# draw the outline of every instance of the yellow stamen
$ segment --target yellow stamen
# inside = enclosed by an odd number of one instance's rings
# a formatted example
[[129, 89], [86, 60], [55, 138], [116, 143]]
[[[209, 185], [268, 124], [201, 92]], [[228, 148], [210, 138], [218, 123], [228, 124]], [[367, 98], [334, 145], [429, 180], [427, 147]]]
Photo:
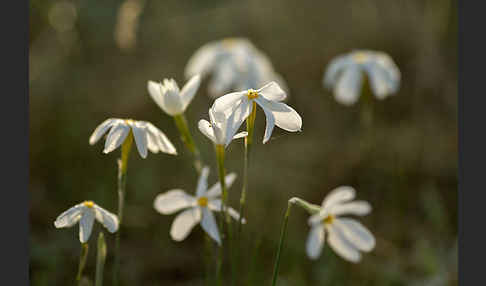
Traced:
[[361, 63], [365, 62], [368, 58], [367, 54], [363, 52], [356, 52], [353, 56], [354, 60], [359, 63]]
[[333, 220], [334, 222], [335, 217], [332, 215], [327, 216], [324, 220], [323, 218], [323, 223], [326, 224], [332, 224]]
[[258, 98], [259, 95], [258, 95], [257, 91], [253, 90], [254, 89], [249, 89], [247, 93], [248, 100], [249, 98], [250, 100], [253, 99]]
[[134, 120], [130, 119], [126, 119], [124, 120], [126, 124], [130, 125], [134, 123]]
[[226, 38], [222, 40], [222, 43], [223, 47], [228, 48], [229, 48], [234, 45], [237, 41], [235, 38]]
[[200, 197], [199, 199], [198, 197], [197, 203], [199, 206], [206, 207], [208, 203], [208, 199], [205, 197]]
[[94, 205], [93, 201], [85, 201], [84, 200], [83, 205], [89, 208], [92, 208]]

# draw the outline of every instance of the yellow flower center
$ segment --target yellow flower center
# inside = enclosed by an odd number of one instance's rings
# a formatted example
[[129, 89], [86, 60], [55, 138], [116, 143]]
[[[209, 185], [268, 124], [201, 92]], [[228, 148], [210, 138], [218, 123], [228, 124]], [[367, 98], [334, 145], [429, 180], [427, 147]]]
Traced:
[[323, 223], [326, 224], [332, 224], [333, 220], [334, 222], [335, 217], [332, 215], [331, 215], [327, 216], [327, 217], [323, 219]]
[[259, 94], [258, 96], [258, 92], [252, 89], [249, 89], [247, 93], [247, 96], [249, 100], [253, 99], [258, 98]]
[[132, 119], [126, 119], [124, 120], [126, 124], [130, 125], [134, 123], [134, 120]]
[[356, 52], [353, 56], [354, 60], [359, 63], [364, 63], [368, 58], [367, 54], [363, 52]]
[[93, 201], [84, 201], [83, 204], [85, 207], [92, 208], [94, 205]]
[[229, 48], [234, 45], [237, 41], [235, 38], [226, 38], [222, 40], [222, 44], [224, 48]]
[[199, 199], [198, 197], [197, 204], [202, 207], [206, 207], [208, 203], [208, 201], [207, 197], [200, 197]]

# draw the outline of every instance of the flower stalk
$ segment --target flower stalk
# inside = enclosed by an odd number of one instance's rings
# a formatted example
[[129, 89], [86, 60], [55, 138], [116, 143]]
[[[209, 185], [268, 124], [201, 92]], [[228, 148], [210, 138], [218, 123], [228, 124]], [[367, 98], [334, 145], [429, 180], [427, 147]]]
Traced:
[[102, 286], [103, 282], [103, 274], [106, 257], [107, 250], [106, 243], [105, 241], [103, 232], [100, 232], [98, 237], [97, 248], [97, 260], [96, 269], [95, 286]]
[[272, 281], [272, 286], [275, 286], [277, 281], [278, 272], [280, 263], [281, 254], [286, 235], [287, 228], [289, 215], [290, 215], [291, 206], [293, 205], [295, 201], [289, 200], [288, 203], [286, 212], [285, 212], [283, 224], [281, 230], [279, 243], [277, 251], [276, 258], [274, 266], [274, 271]]
[[118, 274], [120, 266], [120, 243], [121, 227], [123, 219], [123, 214], [125, 197], [126, 181], [126, 176], [128, 164], [128, 160], [130, 153], [133, 141], [133, 134], [131, 130], [122, 145], [121, 152], [121, 157], [118, 161], [118, 216], [120, 228], [116, 234], [115, 243], [115, 256], [113, 276], [114, 285], [117, 286], [118, 284]]
[[181, 139], [190, 152], [193, 154], [194, 158], [194, 166], [196, 169], [198, 173], [200, 173], [202, 169], [202, 164], [200, 156], [200, 153], [193, 139], [188, 127], [187, 121], [183, 112], [182, 114], [175, 115], [173, 116], [174, 120], [175, 123], [181, 135]]
[[88, 243], [81, 243], [81, 248], [82, 246], [80, 257], [78, 271], [77, 275], [76, 280], [79, 286], [82, 277], [82, 273], [84, 269], [87, 259], [89, 247]]
[[220, 221], [220, 229], [221, 239], [222, 245], [219, 250], [220, 252], [220, 257], [217, 266], [217, 273], [218, 285], [221, 285], [222, 281], [222, 272], [221, 270], [224, 259], [224, 251], [223, 251], [225, 243], [223, 243], [225, 236], [226, 223], [225, 223], [227, 215], [226, 209], [227, 199], [228, 196], [225, 181], [225, 174], [224, 161], [225, 149], [224, 145], [219, 144], [215, 144], [215, 150], [218, 168], [218, 174], [220, 182], [222, 193]]

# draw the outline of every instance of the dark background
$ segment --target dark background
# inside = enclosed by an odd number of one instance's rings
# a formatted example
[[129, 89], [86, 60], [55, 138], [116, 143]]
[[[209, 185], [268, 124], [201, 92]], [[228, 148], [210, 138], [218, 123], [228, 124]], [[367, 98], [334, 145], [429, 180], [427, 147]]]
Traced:
[[[150, 1], [32, 1], [29, 8], [30, 170], [30, 272], [32, 285], [71, 285], [77, 270], [79, 250], [78, 227], [56, 230], [52, 222], [64, 209], [89, 198], [116, 213], [116, 160], [120, 153], [101, 154], [103, 142], [90, 147], [87, 140], [95, 127], [108, 117], [127, 117], [150, 121], [166, 133], [179, 151], [179, 157], [150, 153], [145, 161], [134, 152], [129, 163], [126, 212], [122, 240], [122, 285], [198, 285], [204, 282], [204, 240], [200, 226], [183, 242], [173, 242], [168, 235], [173, 216], [160, 216], [151, 206], [156, 194], [172, 188], [181, 188], [193, 193], [197, 178], [171, 118], [158, 108], [146, 91], [146, 81], [172, 77], [182, 86], [184, 66], [194, 51], [206, 42], [232, 36], [246, 36], [271, 59], [277, 71], [285, 78], [290, 89], [289, 103], [303, 117], [303, 133], [288, 133], [276, 128], [271, 141], [263, 146], [264, 114], [258, 111], [256, 140], [250, 174], [246, 235], [241, 284], [247, 280], [254, 285], [269, 284], [282, 217], [288, 198], [296, 196], [318, 204], [331, 189], [343, 184], [355, 186], [359, 199], [369, 200], [375, 211], [360, 220], [373, 232], [377, 240], [377, 247], [357, 265], [343, 261], [327, 247], [318, 261], [310, 261], [305, 254], [305, 241], [309, 229], [306, 212], [295, 208], [289, 222], [289, 231], [282, 259], [279, 285], [457, 285], [457, 1]], [[320, 83], [326, 66], [333, 57], [357, 48], [381, 50], [391, 55], [402, 72], [402, 85], [396, 96], [374, 102], [374, 125], [366, 130], [360, 122], [360, 104], [350, 107], [339, 105]], [[212, 167], [210, 184], [216, 182], [215, 162], [211, 143], [196, 129], [197, 120], [207, 117], [207, 110], [212, 102], [206, 94], [206, 79], [187, 112], [191, 130], [206, 162]], [[231, 201], [236, 205], [241, 187], [243, 145], [239, 142], [228, 147], [227, 169], [240, 175], [230, 192]], [[106, 267], [106, 283], [110, 285], [114, 236], [106, 233], [109, 255]], [[91, 238], [91, 250], [85, 274], [94, 277], [96, 227]]]

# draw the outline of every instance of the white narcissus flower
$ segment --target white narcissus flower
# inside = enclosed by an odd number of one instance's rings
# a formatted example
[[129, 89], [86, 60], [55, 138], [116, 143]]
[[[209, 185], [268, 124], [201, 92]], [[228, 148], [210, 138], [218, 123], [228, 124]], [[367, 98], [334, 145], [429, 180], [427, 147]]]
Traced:
[[171, 116], [182, 114], [193, 99], [200, 85], [200, 75], [194, 75], [180, 91], [179, 88], [174, 79], [164, 79], [161, 83], [152, 81], [148, 81], [147, 87], [150, 95], [159, 107], [166, 113]]
[[199, 130], [215, 144], [218, 145], [224, 145], [225, 147], [234, 139], [242, 138], [248, 135], [246, 131], [235, 134], [239, 127], [240, 126], [235, 126], [235, 122], [234, 118], [238, 114], [235, 112], [229, 115], [229, 116], [223, 112], [216, 112], [210, 107], [209, 112], [210, 123], [206, 120], [202, 119], [199, 121], [198, 126]]
[[258, 87], [270, 81], [275, 81], [286, 87], [285, 81], [274, 69], [270, 61], [266, 55], [255, 47], [248, 39], [242, 38], [227, 38], [222, 40], [211, 42], [204, 45], [195, 52], [186, 65], [185, 74], [187, 78], [197, 74], [204, 76], [212, 74], [212, 78], [208, 85], [208, 90], [211, 97], [216, 98], [227, 92]]
[[238, 129], [250, 114], [253, 109], [253, 103], [258, 104], [264, 111], [266, 118], [266, 127], [263, 141], [264, 145], [270, 138], [275, 125], [287, 131], [293, 132], [300, 131], [302, 127], [302, 120], [299, 114], [293, 108], [282, 102], [286, 98], [286, 94], [276, 82], [271, 82], [257, 90], [251, 89], [244, 91], [230, 93], [216, 99], [213, 105], [214, 112], [223, 112], [226, 114], [237, 113], [233, 118], [234, 122], [230, 124]]
[[72, 207], [58, 216], [54, 223], [56, 228], [61, 228], [70, 227], [79, 222], [79, 239], [81, 243], [86, 243], [88, 240], [92, 231], [93, 224], [95, 219], [103, 225], [111, 234], [118, 230], [119, 224], [118, 217], [97, 205], [91, 201], [85, 201]]
[[120, 146], [125, 140], [130, 133], [133, 135], [139, 153], [141, 157], [146, 158], [148, 149], [149, 150], [154, 153], [158, 153], [160, 151], [169, 154], [176, 155], [177, 153], [175, 148], [165, 134], [149, 122], [145, 121], [137, 121], [129, 119], [125, 119], [109, 118], [100, 124], [94, 131], [89, 140], [90, 145], [94, 144], [109, 130], [110, 130], [107, 136], [103, 153], [107, 153], [111, 152]]
[[368, 214], [371, 210], [370, 204], [364, 201], [351, 201], [355, 196], [355, 190], [348, 186], [341, 186], [330, 192], [326, 197], [322, 203], [321, 210], [309, 218], [309, 224], [311, 228], [307, 241], [306, 248], [308, 256], [312, 259], [316, 259], [319, 257], [326, 240], [330, 247], [340, 256], [346, 260], [356, 263], [360, 261], [361, 257], [360, 251], [367, 252], [371, 251], [375, 246], [375, 239], [371, 232], [360, 223], [353, 219], [341, 217], [343, 215], [351, 215], [362, 216]]
[[323, 80], [324, 86], [333, 90], [335, 98], [339, 103], [346, 105], [351, 105], [357, 102], [361, 92], [364, 76], [367, 76], [372, 91], [376, 98], [382, 99], [397, 92], [400, 84], [401, 73], [390, 56], [382, 52], [363, 50], [357, 50], [348, 54], [337, 57], [331, 61], [326, 70]]
[[[209, 167], [204, 167], [199, 178], [195, 196], [189, 195], [185, 191], [178, 189], [174, 189], [158, 195], [154, 201], [154, 207], [159, 213], [167, 215], [172, 214], [180, 210], [183, 210], [174, 220], [171, 227], [170, 234], [173, 240], [178, 241], [184, 240], [189, 234], [194, 226], [199, 223], [206, 233], [220, 245], [221, 241], [216, 221], [212, 212], [215, 211], [220, 212], [222, 203], [220, 198], [221, 194], [221, 185], [217, 183], [208, 189], [207, 179], [209, 174]], [[225, 181], [228, 188], [230, 187], [236, 178], [236, 173], [231, 173], [225, 176]], [[239, 220], [239, 213], [231, 207], [227, 207], [228, 214], [236, 220]], [[242, 219], [243, 223], [246, 220]]]

